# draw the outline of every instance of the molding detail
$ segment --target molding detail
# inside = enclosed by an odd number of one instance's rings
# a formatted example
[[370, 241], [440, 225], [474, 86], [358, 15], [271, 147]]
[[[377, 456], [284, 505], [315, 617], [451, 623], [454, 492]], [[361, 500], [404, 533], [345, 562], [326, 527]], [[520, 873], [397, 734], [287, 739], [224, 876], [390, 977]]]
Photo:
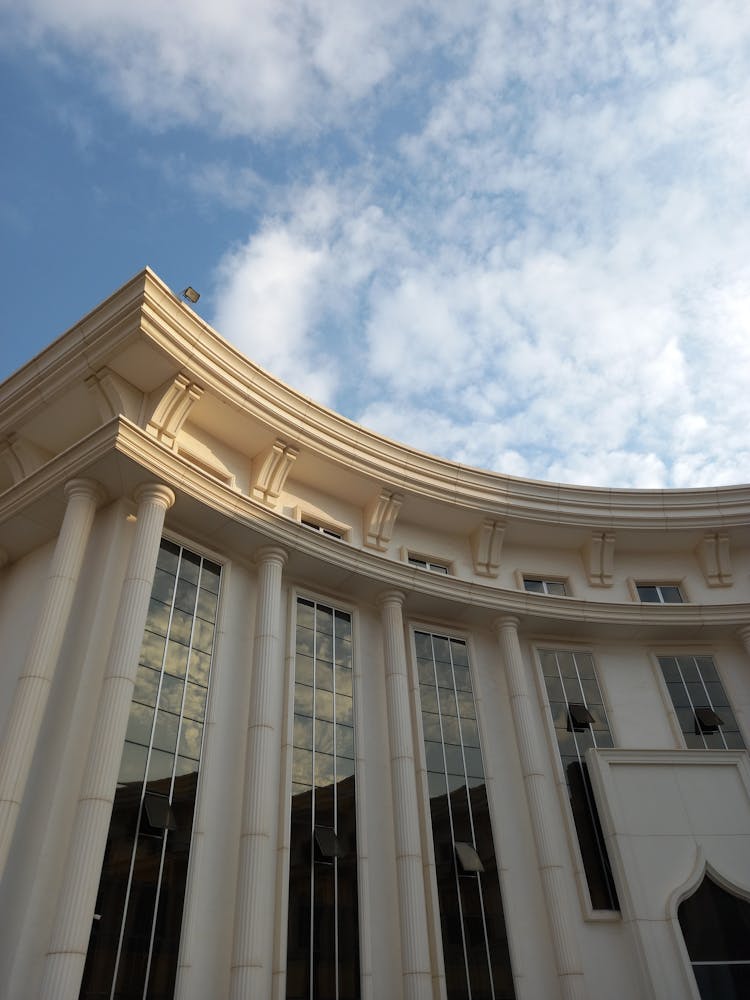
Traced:
[[695, 551], [698, 562], [709, 587], [727, 587], [732, 585], [733, 581], [728, 533], [722, 532], [713, 532], [705, 534]]
[[495, 579], [499, 573], [501, 551], [506, 527], [505, 523], [489, 518], [483, 521], [470, 537], [472, 555], [475, 574]]
[[589, 584], [594, 587], [611, 587], [613, 582], [613, 575], [615, 536], [613, 532], [597, 532], [593, 533], [581, 551], [582, 560]]
[[394, 526], [403, 501], [403, 494], [384, 488], [365, 506], [363, 513], [363, 545], [381, 552], [386, 550], [391, 540]]
[[0, 443], [0, 460], [4, 461], [15, 485], [42, 466], [49, 459], [50, 455], [45, 453], [41, 448], [13, 433]]
[[265, 452], [257, 456], [252, 463], [250, 495], [272, 508], [275, 506], [287, 479], [292, 466], [300, 451], [281, 439], [277, 439]]
[[107, 421], [117, 416], [122, 415], [136, 423], [140, 417], [143, 401], [143, 393], [120, 376], [105, 367], [85, 379], [85, 384], [95, 398], [101, 418]]
[[155, 393], [160, 397], [147, 424], [146, 430], [168, 447], [174, 449], [177, 435], [191, 408], [202, 397], [203, 389], [191, 382], [186, 375], [181, 373]]

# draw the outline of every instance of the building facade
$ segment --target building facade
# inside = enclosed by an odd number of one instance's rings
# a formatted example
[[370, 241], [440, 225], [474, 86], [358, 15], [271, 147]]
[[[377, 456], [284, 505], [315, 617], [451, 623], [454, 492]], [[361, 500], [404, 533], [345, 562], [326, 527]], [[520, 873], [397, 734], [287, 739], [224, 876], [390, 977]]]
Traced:
[[0, 387], [0, 876], [0, 993], [9, 1000], [123, 998], [326, 1000], [610, 1000], [747, 997], [750, 986], [750, 487], [657, 491], [594, 489], [514, 479], [447, 462], [384, 439], [298, 394], [241, 356], [146, 269]]

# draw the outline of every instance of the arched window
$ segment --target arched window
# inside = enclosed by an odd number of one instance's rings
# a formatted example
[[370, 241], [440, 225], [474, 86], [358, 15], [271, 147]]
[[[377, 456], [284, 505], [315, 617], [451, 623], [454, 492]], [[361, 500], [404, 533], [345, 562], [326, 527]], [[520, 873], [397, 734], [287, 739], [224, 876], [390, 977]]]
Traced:
[[679, 905], [678, 917], [700, 994], [702, 1000], [746, 1000], [750, 995], [750, 902], [727, 892], [706, 875], [697, 891]]

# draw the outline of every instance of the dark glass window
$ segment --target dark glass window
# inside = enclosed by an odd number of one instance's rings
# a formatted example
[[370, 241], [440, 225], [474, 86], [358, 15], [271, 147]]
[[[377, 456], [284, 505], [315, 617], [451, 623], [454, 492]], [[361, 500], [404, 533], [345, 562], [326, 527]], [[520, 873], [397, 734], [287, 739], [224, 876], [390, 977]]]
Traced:
[[638, 595], [641, 602], [650, 603], [683, 603], [683, 598], [679, 586], [672, 584], [636, 584]]
[[658, 660], [687, 748], [743, 749], [745, 745], [712, 658], [708, 656], [679, 655], [675, 656], [660, 656]]
[[444, 575], [449, 575], [449, 569], [447, 565], [410, 554], [408, 558], [409, 565], [428, 570], [432, 572]]
[[343, 535], [339, 532], [329, 528], [319, 523], [308, 519], [304, 518], [300, 521], [302, 525], [312, 530], [317, 532], [339, 540], [343, 540]]
[[467, 646], [464, 640], [421, 632], [415, 632], [430, 806], [448, 1000], [509, 1000], [515, 996], [497, 867], [471, 681]]
[[746, 1000], [750, 995], [750, 903], [726, 891], [706, 876], [696, 892], [681, 903], [678, 909], [678, 918], [702, 1000]]
[[564, 581], [543, 579], [539, 578], [530, 578], [524, 577], [524, 588], [527, 592], [547, 594], [553, 596], [566, 596], [566, 587]]
[[585, 760], [585, 752], [589, 747], [612, 748], [613, 742], [591, 654], [587, 652], [540, 650], [540, 656], [551, 713], [564, 773], [567, 781], [570, 805], [577, 834], [592, 907], [596, 909], [619, 910], [617, 894]]
[[173, 996], [184, 900], [221, 567], [164, 539], [161, 544], [120, 769], [80, 996], [81, 1000], [98, 1000], [112, 997], [123, 1000], [167, 1000]]
[[293, 745], [286, 1000], [355, 1000], [360, 993], [355, 790], [351, 615], [312, 600], [298, 599], [297, 606]]

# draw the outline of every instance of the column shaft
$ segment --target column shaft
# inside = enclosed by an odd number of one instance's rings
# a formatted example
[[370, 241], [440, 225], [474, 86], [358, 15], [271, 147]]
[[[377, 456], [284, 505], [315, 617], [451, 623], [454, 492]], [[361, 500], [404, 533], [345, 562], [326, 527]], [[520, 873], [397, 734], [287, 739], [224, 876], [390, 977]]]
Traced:
[[404, 597], [400, 592], [387, 592], [380, 599], [386, 674], [386, 688], [394, 820], [402, 960], [403, 1000], [426, 1000], [432, 996], [432, 979], [427, 931], [427, 920], [423, 862], [421, 845], [413, 734], [411, 718], [402, 608]]
[[16, 689], [0, 757], [0, 878], [5, 867], [49, 695], [98, 501], [101, 493], [98, 483], [78, 478], [66, 484], [67, 505], [46, 582], [40, 615], [32, 636], [24, 667]]
[[154, 484], [141, 487], [135, 496], [138, 503], [136, 528], [112, 637], [105, 675], [76, 814], [67, 863], [44, 969], [40, 1000], [76, 1000], [80, 990], [104, 853], [140, 651], [166, 511], [174, 501], [174, 494], [164, 486]]
[[535, 731], [533, 708], [527, 682], [517, 629], [518, 621], [513, 618], [503, 618], [497, 622], [496, 629], [510, 694], [513, 720], [540, 872], [549, 918], [556, 964], [562, 996], [566, 1000], [586, 1000], [586, 992], [581, 959], [566, 885], [564, 866], [567, 845], [556, 835], [557, 806], [547, 777]]
[[250, 710], [248, 726], [242, 825], [241, 833], [230, 996], [235, 1000], [271, 996], [276, 899], [275, 882], [277, 854], [283, 694], [283, 668], [281, 654], [281, 597], [282, 571], [287, 555], [282, 549], [269, 547], [258, 552], [258, 595]]

